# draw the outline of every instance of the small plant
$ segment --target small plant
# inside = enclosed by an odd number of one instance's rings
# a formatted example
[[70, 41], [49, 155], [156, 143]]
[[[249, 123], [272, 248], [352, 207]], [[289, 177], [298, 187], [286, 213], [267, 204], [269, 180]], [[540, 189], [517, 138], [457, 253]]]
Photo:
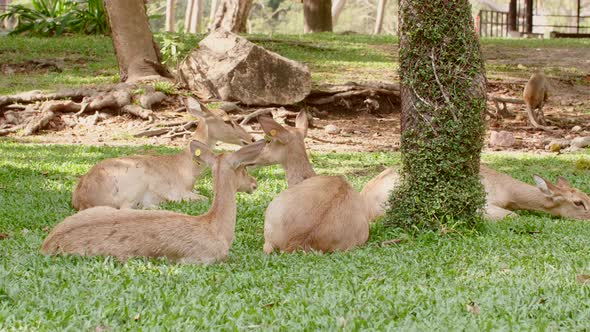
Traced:
[[162, 33], [154, 36], [160, 45], [160, 51], [162, 55], [164, 64], [171, 65], [175, 65], [182, 61], [187, 56], [191, 49], [197, 46], [197, 41], [194, 35], [190, 35], [166, 33]]
[[0, 16], [0, 20], [6, 18], [12, 17], [18, 19], [18, 24], [15, 29], [11, 34], [18, 34], [25, 33], [34, 36], [49, 36], [60, 35], [69, 30], [74, 20], [75, 10], [76, 3], [66, 0], [31, 0], [32, 9], [22, 5], [11, 5], [6, 12]]
[[0, 20], [7, 18], [16, 18], [18, 22], [17, 27], [9, 34], [14, 35], [27, 34], [25, 35], [46, 37], [51, 36], [58, 36], [65, 33], [106, 34], [109, 30], [104, 9], [101, 0], [76, 1], [72, 0], [31, 0], [31, 7], [17, 4], [10, 6], [6, 12], [0, 15]]
[[111, 31], [107, 21], [107, 16], [103, 6], [102, 0], [88, 0], [80, 2], [81, 6], [76, 7], [76, 17], [74, 25], [74, 30], [81, 33], [88, 34], [102, 34], [107, 35]]
[[174, 84], [170, 82], [164, 81], [158, 81], [154, 83], [154, 89], [163, 93], [167, 95], [171, 95], [176, 93], [176, 90]]
[[578, 170], [590, 170], [590, 161], [589, 159], [581, 158], [583, 159], [578, 159], [575, 163], [575, 169]]

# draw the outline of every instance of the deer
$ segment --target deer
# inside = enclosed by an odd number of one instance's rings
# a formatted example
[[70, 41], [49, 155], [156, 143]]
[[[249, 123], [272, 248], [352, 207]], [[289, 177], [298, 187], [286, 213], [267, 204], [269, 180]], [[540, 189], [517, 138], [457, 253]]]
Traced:
[[315, 173], [307, 155], [304, 139], [307, 135], [308, 119], [304, 110], [296, 116], [295, 127], [284, 127], [268, 116], [259, 116], [258, 120], [265, 134], [267, 144], [254, 163], [259, 166], [279, 164], [283, 167], [286, 173], [288, 188], [273, 199], [266, 209], [264, 227], [264, 243], [263, 250], [267, 255], [276, 250], [291, 252], [296, 250], [328, 252], [347, 250], [363, 244], [368, 240], [369, 230], [366, 206], [359, 193], [341, 176], [319, 176]]
[[[172, 155], [155, 156], [151, 155], [139, 155], [108, 159], [102, 161], [97, 164], [87, 173], [81, 177], [72, 195], [72, 205], [77, 210], [82, 210], [96, 206], [109, 206], [114, 208], [151, 209], [155, 208], [164, 201], [184, 201], [206, 200], [206, 197], [193, 192], [194, 186], [203, 169], [203, 164], [194, 163], [189, 144], [182, 152]], [[219, 141], [240, 145], [245, 145], [254, 141], [254, 138], [226, 114], [219, 116], [204, 108], [195, 100], [189, 97], [187, 104], [187, 110], [199, 120], [194, 136], [198, 140], [212, 147]]]
[[[513, 211], [520, 210], [536, 211], [548, 213], [554, 216], [580, 220], [590, 220], [590, 197], [585, 193], [571, 186], [564, 177], [559, 177], [555, 184], [537, 175], [533, 176], [536, 186], [525, 183], [510, 176], [492, 169], [482, 164], [480, 168], [480, 180], [486, 193], [486, 203], [484, 209], [484, 215], [488, 220], [495, 221], [516, 215]], [[362, 191], [363, 198], [367, 201], [371, 211], [371, 221], [384, 215], [387, 208], [389, 192], [397, 186], [400, 178], [397, 169], [388, 168], [366, 184]]]
[[252, 193], [257, 187], [257, 181], [247, 173], [246, 166], [250, 166], [265, 146], [265, 140], [259, 142], [248, 145], [233, 153], [216, 155], [206, 144], [196, 141], [190, 142], [190, 149], [196, 163], [203, 163], [212, 168], [214, 187], [214, 196], [212, 204], [208, 212], [199, 216], [192, 216], [169, 211], [157, 210], [116, 209], [108, 206], [95, 207], [81, 211], [56, 225], [44, 241], [41, 250], [44, 255], [68, 254], [86, 256], [113, 256], [122, 261], [135, 257], [166, 258], [173, 262], [197, 264], [218, 262], [226, 259], [235, 235], [236, 213], [236, 192]]
[[549, 127], [545, 127], [546, 123], [544, 118], [543, 109], [544, 104], [547, 100], [549, 95], [549, 85], [546, 77], [541, 71], [537, 71], [532, 74], [523, 91], [523, 97], [527, 110], [529, 121], [534, 128], [549, 129]]

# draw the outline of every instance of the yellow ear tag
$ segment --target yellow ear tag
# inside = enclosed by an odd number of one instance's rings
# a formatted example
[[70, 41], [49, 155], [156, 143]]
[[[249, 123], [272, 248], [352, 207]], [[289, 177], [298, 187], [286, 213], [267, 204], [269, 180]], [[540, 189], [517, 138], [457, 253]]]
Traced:
[[273, 129], [270, 131], [270, 135], [273, 137], [276, 136], [277, 132], [275, 129]]
[[200, 149], [196, 149], [194, 152], [194, 155], [197, 157], [201, 155], [201, 151]]

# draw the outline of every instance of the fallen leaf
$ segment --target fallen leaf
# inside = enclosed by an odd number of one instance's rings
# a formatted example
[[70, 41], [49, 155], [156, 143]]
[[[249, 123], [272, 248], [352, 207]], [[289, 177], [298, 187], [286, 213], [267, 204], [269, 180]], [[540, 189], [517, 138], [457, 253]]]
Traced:
[[11, 236], [7, 233], [0, 233], [0, 240], [3, 240], [8, 238]]
[[100, 325], [95, 328], [95, 332], [102, 332], [111, 330], [111, 327], [107, 326]]
[[501, 267], [500, 272], [507, 273], [511, 272], [511, 269], [507, 268], [502, 268]]
[[23, 235], [27, 235], [30, 231], [28, 229], [24, 228], [21, 230], [21, 234]]
[[47, 226], [43, 227], [42, 231], [45, 232], [49, 232], [50, 230], [51, 229]]
[[590, 283], [590, 275], [582, 274], [578, 275], [576, 277], [577, 282], [584, 285]]
[[133, 317], [134, 321], [139, 321], [141, 317], [141, 315], [142, 314], [138, 313]]
[[474, 302], [475, 301], [470, 301], [466, 306], [466, 310], [471, 313], [475, 315], [479, 314], [480, 313], [480, 309], [479, 305]]
[[394, 244], [396, 244], [400, 243], [404, 241], [403, 239], [389, 239], [391, 240], [387, 240], [380, 243], [380, 246], [386, 246]]
[[261, 307], [269, 308], [273, 307], [276, 303], [275, 302], [271, 302], [266, 304], [265, 304]]

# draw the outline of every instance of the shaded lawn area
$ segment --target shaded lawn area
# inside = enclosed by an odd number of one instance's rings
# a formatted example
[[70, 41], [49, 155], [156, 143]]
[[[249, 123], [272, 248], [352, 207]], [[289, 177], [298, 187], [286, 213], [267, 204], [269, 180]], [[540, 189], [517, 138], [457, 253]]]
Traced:
[[[97, 147], [21, 144], [4, 139], [0, 143], [0, 232], [9, 233], [9, 238], [0, 241], [0, 330], [94, 330], [98, 325], [116, 330], [165, 328], [172, 330], [214, 329], [307, 330], [399, 329], [404, 330], [541, 330], [548, 329], [577, 330], [590, 328], [590, 285], [577, 284], [576, 275], [590, 272], [590, 227], [589, 223], [553, 218], [543, 214], [521, 213], [516, 219], [484, 224], [475, 234], [425, 234], [412, 238], [397, 230], [387, 229], [380, 222], [373, 226], [368, 244], [354, 251], [324, 255], [311, 253], [263, 255], [263, 211], [275, 195], [286, 187], [283, 170], [278, 167], [263, 168], [251, 172], [260, 182], [254, 194], [238, 194], [238, 217], [235, 241], [228, 262], [207, 266], [179, 265], [160, 260], [133, 259], [123, 264], [110, 258], [44, 257], [38, 251], [46, 233], [43, 228], [52, 226], [75, 212], [70, 206], [71, 191], [78, 177], [103, 158], [146, 152], [154, 148], [159, 153], [172, 153], [174, 149], [159, 147]], [[590, 158], [590, 150], [581, 154], [554, 157], [525, 154], [496, 154], [483, 157], [491, 166], [530, 183], [535, 172], [552, 180], [561, 174], [585, 192], [590, 192], [590, 171], [575, 169], [576, 160]], [[312, 154], [314, 166], [321, 174], [344, 174], [358, 190], [385, 165], [399, 163], [399, 155], [383, 153]], [[163, 204], [165, 209], [196, 215], [208, 210], [209, 203]], [[211, 176], [207, 174], [197, 185], [199, 192], [211, 197]], [[380, 242], [395, 238], [406, 239], [401, 244], [381, 247]], [[479, 314], [470, 313], [468, 306], [479, 308]]]
[[[47, 90], [117, 82], [119, 78], [117, 64], [109, 37], [70, 36], [54, 38], [0, 37], [0, 64], [16, 64], [32, 60], [57, 60], [63, 68], [63, 72], [52, 72], [38, 71], [5, 75], [0, 80], [0, 94], [10, 94], [34, 89]], [[268, 49], [291, 59], [303, 62], [309, 66], [314, 84], [329, 83], [345, 83], [349, 81], [396, 81], [398, 66], [398, 39], [393, 36], [342, 35], [327, 33], [302, 35], [275, 35], [271, 38], [263, 35], [246, 35], [255, 42]], [[590, 41], [582, 39], [578, 40], [557, 39], [539, 40], [528, 40], [482, 39], [484, 55], [491, 53], [492, 58], [499, 60], [487, 64], [488, 76], [503, 76], [507, 74], [524, 79], [530, 75], [531, 68], [518, 66], [518, 59], [537, 52], [541, 49], [567, 49], [578, 50], [586, 48], [590, 50]], [[580, 76], [579, 69], [556, 63], [546, 66], [546, 70], [554, 76]], [[196, 45], [205, 35], [188, 36], [181, 35], [179, 39], [187, 46]], [[504, 63], [506, 59], [515, 58], [514, 62]], [[162, 36], [156, 38], [161, 42]], [[578, 62], [584, 59], [573, 59]]]

